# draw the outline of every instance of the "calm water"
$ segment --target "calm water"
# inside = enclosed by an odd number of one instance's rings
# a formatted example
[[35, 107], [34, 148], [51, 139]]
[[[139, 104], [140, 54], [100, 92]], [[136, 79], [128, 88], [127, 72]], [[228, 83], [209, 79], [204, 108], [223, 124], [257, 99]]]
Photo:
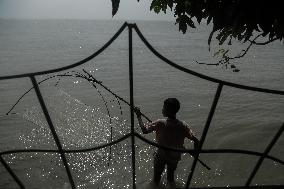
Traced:
[[[33, 21], [0, 20], [0, 75], [18, 74], [55, 68], [77, 62], [99, 49], [116, 32], [123, 22], [55, 20]], [[113, 127], [113, 141], [130, 131], [129, 122], [129, 107], [121, 102], [120, 106], [114, 97], [102, 88], [98, 87], [99, 91], [104, 98], [86, 80], [74, 77], [61, 78], [57, 86], [58, 78], [53, 78], [40, 85], [45, 100], [58, 134], [65, 149], [78, 149], [97, 146], [110, 141], [110, 128]], [[204, 74], [224, 80], [246, 85], [279, 90], [284, 90], [284, 45], [278, 42], [265, 46], [253, 47], [245, 57], [234, 62], [241, 71], [237, 73], [223, 67], [198, 65], [194, 61], [214, 63], [217, 59], [212, 57], [219, 47], [213, 42], [210, 53], [208, 49], [207, 40], [209, 33], [209, 28], [203, 26], [184, 35], [177, 32], [177, 28], [172, 22], [137, 22], [142, 32], [149, 41], [160, 53], [182, 66]], [[209, 82], [181, 72], [167, 65], [153, 55], [143, 44], [134, 32], [133, 37], [134, 85], [135, 105], [141, 107], [142, 112], [152, 119], [160, 118], [162, 102], [166, 97], [177, 97], [182, 103], [178, 117], [188, 122], [200, 138], [217, 87], [215, 83]], [[229, 87], [224, 87], [203, 148], [232, 148], [263, 152], [276, 132], [284, 121], [284, 96], [241, 90]], [[29, 92], [19, 103], [9, 115], [5, 115], [22, 94], [32, 86], [28, 78], [0, 81], [0, 151], [29, 148], [56, 149], [54, 142], [40, 109], [33, 91]], [[131, 188], [131, 144], [129, 139], [112, 147], [110, 156], [110, 148], [105, 148], [95, 152], [71, 154], [67, 155], [76, 185], [80, 188]], [[28, 188], [69, 188], [67, 176], [58, 154], [32, 153], [5, 155], [4, 158]], [[108, 49], [91, 61], [73, 70], [80, 72], [85, 69], [117, 94], [129, 101], [128, 66], [128, 32], [124, 31]], [[198, 164], [191, 186], [216, 186], [243, 185], [257, 161], [258, 157], [233, 154], [201, 154], [200, 158], [212, 168], [210, 172]], [[151, 178], [152, 170], [152, 155], [155, 149], [136, 139], [137, 148], [136, 153], [137, 184], [145, 182]], [[270, 160], [265, 160], [252, 184], [284, 184], [284, 166]], [[178, 167], [177, 178], [180, 184], [185, 182], [191, 166], [192, 158], [188, 155], [184, 155]], [[0, 165], [0, 188], [18, 188], [2, 165]], [[284, 137], [282, 136], [269, 154], [284, 160]], [[246, 46], [236, 43], [231, 48], [234, 55]], [[38, 81], [53, 75], [37, 77]], [[152, 140], [155, 136], [151, 134], [144, 136]], [[186, 142], [185, 147], [192, 148], [191, 142]]]

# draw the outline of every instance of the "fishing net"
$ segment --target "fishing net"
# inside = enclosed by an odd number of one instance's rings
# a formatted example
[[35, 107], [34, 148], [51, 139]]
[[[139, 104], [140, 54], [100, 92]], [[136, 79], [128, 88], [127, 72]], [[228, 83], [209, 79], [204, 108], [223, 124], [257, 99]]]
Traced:
[[[45, 98], [45, 103], [49, 111], [58, 136], [65, 150], [83, 149], [87, 148], [96, 147], [108, 143], [121, 137], [127, 134], [127, 129], [126, 120], [123, 120], [119, 117], [110, 117], [97, 107], [92, 107], [71, 96], [60, 88], [51, 86], [49, 90], [50, 92], [47, 98]], [[78, 180], [79, 186], [88, 185], [99, 186], [102, 188], [109, 188], [112, 184], [119, 188], [129, 185], [131, 176], [129, 173], [131, 170], [130, 158], [131, 154], [130, 141], [126, 142], [118, 143], [110, 147], [106, 147], [92, 152], [85, 152], [73, 154], [68, 154], [68, 157], [72, 171]], [[53, 137], [51, 133], [42, 111], [40, 105], [34, 105], [22, 112], [22, 117], [30, 122], [31, 132], [22, 134], [19, 138], [26, 148], [33, 148], [38, 149], [51, 148], [56, 149]], [[46, 153], [37, 153], [37, 154], [22, 156], [14, 156], [12, 163], [16, 163], [17, 160], [26, 158], [27, 161], [34, 157], [41, 159], [43, 166], [38, 179], [35, 174], [30, 181], [39, 183], [42, 179], [42, 175], [45, 175], [45, 181], [49, 181], [51, 176], [50, 171], [56, 169], [49, 164], [50, 160], [57, 163], [52, 165], [60, 164], [60, 156], [54, 153], [52, 157]], [[33, 175], [34, 169], [27, 169], [27, 176]], [[60, 178], [61, 172], [57, 173], [51, 171]], [[118, 169], [118, 167], [123, 167], [124, 170]]]

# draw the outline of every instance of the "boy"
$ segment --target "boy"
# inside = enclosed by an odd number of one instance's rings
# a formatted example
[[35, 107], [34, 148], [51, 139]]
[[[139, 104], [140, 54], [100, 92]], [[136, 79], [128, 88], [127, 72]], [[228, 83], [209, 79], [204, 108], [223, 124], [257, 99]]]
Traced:
[[[167, 119], [159, 119], [145, 126], [141, 117], [141, 113], [139, 108], [135, 108], [135, 112], [137, 116], [138, 122], [141, 129], [144, 134], [150, 133], [154, 131], [156, 132], [156, 141], [159, 145], [175, 148], [183, 148], [184, 141], [185, 137], [193, 141], [194, 141], [194, 147], [197, 148], [199, 141], [194, 135], [192, 131], [185, 122], [180, 120], [176, 119], [176, 113], [180, 110], [180, 105], [179, 101], [175, 98], [169, 98], [164, 101], [162, 112], [164, 117], [167, 117]], [[178, 162], [181, 158], [181, 153], [160, 148], [159, 147], [155, 154], [154, 159], [154, 176], [153, 181], [158, 186], [160, 181], [162, 172], [164, 171], [165, 165], [167, 165], [167, 180], [169, 184], [174, 184], [174, 171], [176, 170]]]

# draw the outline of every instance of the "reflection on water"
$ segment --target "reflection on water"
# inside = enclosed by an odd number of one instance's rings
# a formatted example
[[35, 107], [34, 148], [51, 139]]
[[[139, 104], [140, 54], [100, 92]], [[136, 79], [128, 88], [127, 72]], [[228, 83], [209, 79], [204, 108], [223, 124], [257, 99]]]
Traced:
[[[126, 121], [116, 117], [110, 117], [102, 112], [99, 108], [96, 109], [86, 105], [80, 101], [72, 97], [60, 89], [54, 89], [52, 93], [45, 101], [57, 133], [64, 149], [80, 149], [93, 147], [110, 142], [111, 138], [111, 127], [112, 129], [112, 140], [115, 140], [127, 134]], [[131, 181], [131, 154], [130, 141], [126, 140], [111, 147], [111, 155], [109, 147], [91, 152], [71, 154], [66, 154], [69, 162], [75, 182], [79, 188], [88, 188], [88, 186], [100, 186], [100, 188], [129, 188]], [[28, 186], [33, 183], [47, 183], [53, 180], [64, 179], [63, 183], [68, 181], [64, 172], [64, 168], [60, 159], [59, 154], [37, 153], [27, 153], [29, 154], [11, 155], [8, 158], [10, 163], [15, 164], [23, 163], [30, 166], [26, 170], [24, 176]], [[56, 149], [55, 143], [40, 107], [41, 106], [34, 106], [23, 112], [23, 118], [31, 122], [34, 128], [28, 133], [23, 134], [18, 138], [23, 144], [26, 149], [30, 148], [37, 149]], [[32, 163], [38, 161], [39, 165]], [[55, 171], [60, 167], [60, 170]], [[65, 183], [64, 186], [69, 186]]]
[[[129, 126], [127, 121], [118, 113], [118, 117], [111, 117], [98, 108], [94, 108], [87, 105], [60, 89], [53, 87], [48, 94], [45, 101], [57, 133], [64, 149], [82, 149], [94, 147], [104, 144], [117, 139], [129, 133]], [[131, 142], [129, 138], [121, 142], [110, 147], [103, 148], [95, 151], [80, 153], [65, 153], [71, 172], [77, 188], [132, 188], [132, 167]], [[22, 182], [30, 188], [71, 188], [63, 165], [59, 153], [22, 153], [4, 156], [5, 159], [16, 172]], [[257, 157], [217, 155], [204, 156], [202, 153], [200, 158], [207, 163], [213, 169], [209, 171], [202, 166], [198, 165], [192, 181], [192, 186], [212, 186], [221, 185], [226, 186], [237, 185], [245, 181], [251, 171], [252, 162], [256, 162]], [[18, 139], [25, 149], [57, 149], [52, 135], [39, 105], [28, 108], [21, 116], [30, 123], [31, 130], [20, 135]], [[135, 152], [137, 182], [138, 186], [150, 180], [151, 180], [153, 169], [153, 154], [156, 148], [147, 145], [138, 139], [135, 139], [136, 148]], [[189, 154], [184, 154], [178, 166], [176, 173], [176, 179], [179, 184], [184, 186], [191, 169], [192, 162], [192, 158]], [[166, 180], [163, 173], [162, 183], [165, 184]], [[187, 143], [186, 147], [191, 148], [191, 144]], [[109, 108], [117, 108], [110, 104]]]

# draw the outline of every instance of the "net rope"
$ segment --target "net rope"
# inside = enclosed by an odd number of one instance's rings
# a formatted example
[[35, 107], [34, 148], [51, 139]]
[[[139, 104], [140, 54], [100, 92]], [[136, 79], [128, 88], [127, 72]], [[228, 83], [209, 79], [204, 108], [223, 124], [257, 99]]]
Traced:
[[[265, 159], [277, 162], [283, 166], [284, 165], [284, 161], [276, 157], [269, 155], [269, 153], [283, 133], [284, 127], [284, 122], [280, 127], [270, 142], [262, 153], [248, 150], [230, 149], [201, 149], [205, 140], [221, 94], [224, 87], [230, 87], [264, 93], [268, 93], [278, 95], [284, 95], [284, 91], [261, 88], [242, 85], [221, 80], [204, 75], [183, 67], [173, 62], [162, 55], [151, 45], [143, 35], [136, 24], [132, 24], [125, 22], [109, 41], [98, 50], [88, 57], [71, 65], [45, 71], [7, 76], [0, 76], [0, 80], [4, 80], [20, 78], [31, 78], [32, 86], [27, 92], [22, 95], [19, 99], [7, 113], [8, 115], [26, 94], [33, 90], [35, 91], [41, 108], [58, 150], [30, 149], [9, 150], [0, 152], [0, 162], [20, 188], [26, 188], [15, 172], [4, 159], [3, 156], [12, 154], [33, 152], [42, 153], [58, 153], [64, 166], [72, 189], [76, 189], [76, 184], [70, 170], [66, 154], [74, 153], [89, 152], [95, 151], [109, 146], [111, 155], [111, 146], [119, 143], [127, 139], [131, 138], [132, 166], [132, 187], [136, 189], [135, 148], [135, 139], [138, 139], [150, 145], [161, 148], [180, 152], [184, 153], [195, 154], [194, 158], [187, 180], [185, 188], [192, 188], [190, 186], [195, 169], [198, 162], [207, 169], [211, 168], [199, 158], [199, 154], [204, 153], [213, 154], [220, 153], [243, 154], [253, 156], [257, 156], [258, 160], [255, 165], [246, 182], [243, 186], [217, 187], [201, 187], [204, 188], [241, 188], [245, 187], [256, 188], [283, 188], [284, 185], [272, 185], [251, 186], [252, 181], [259, 169]], [[132, 31], [135, 31], [141, 40], [151, 52], [165, 63], [181, 71], [218, 84], [218, 85], [201, 137], [199, 146], [197, 150], [183, 149], [178, 149], [170, 148], [166, 146], [162, 146], [144, 137], [134, 130], [134, 112], [133, 77]], [[107, 104], [103, 96], [95, 85], [99, 85], [105, 90], [114, 96], [120, 107], [120, 101], [127, 104], [130, 108], [131, 126], [131, 131], [117, 139], [101, 145], [94, 147], [74, 150], [64, 149], [56, 131], [39, 87], [40, 84], [55, 77], [80, 77], [92, 83], [103, 100], [107, 109]], [[70, 71], [63, 74], [54, 75], [40, 81], [36, 80], [35, 76], [50, 74], [71, 69], [83, 64], [91, 60], [101, 53], [114, 42], [117, 38], [126, 28], [128, 28], [129, 40], [129, 73], [130, 103], [112, 91], [100, 81], [83, 69], [83, 72]], [[152, 121], [146, 115], [142, 114], [143, 117], [149, 121]]]

